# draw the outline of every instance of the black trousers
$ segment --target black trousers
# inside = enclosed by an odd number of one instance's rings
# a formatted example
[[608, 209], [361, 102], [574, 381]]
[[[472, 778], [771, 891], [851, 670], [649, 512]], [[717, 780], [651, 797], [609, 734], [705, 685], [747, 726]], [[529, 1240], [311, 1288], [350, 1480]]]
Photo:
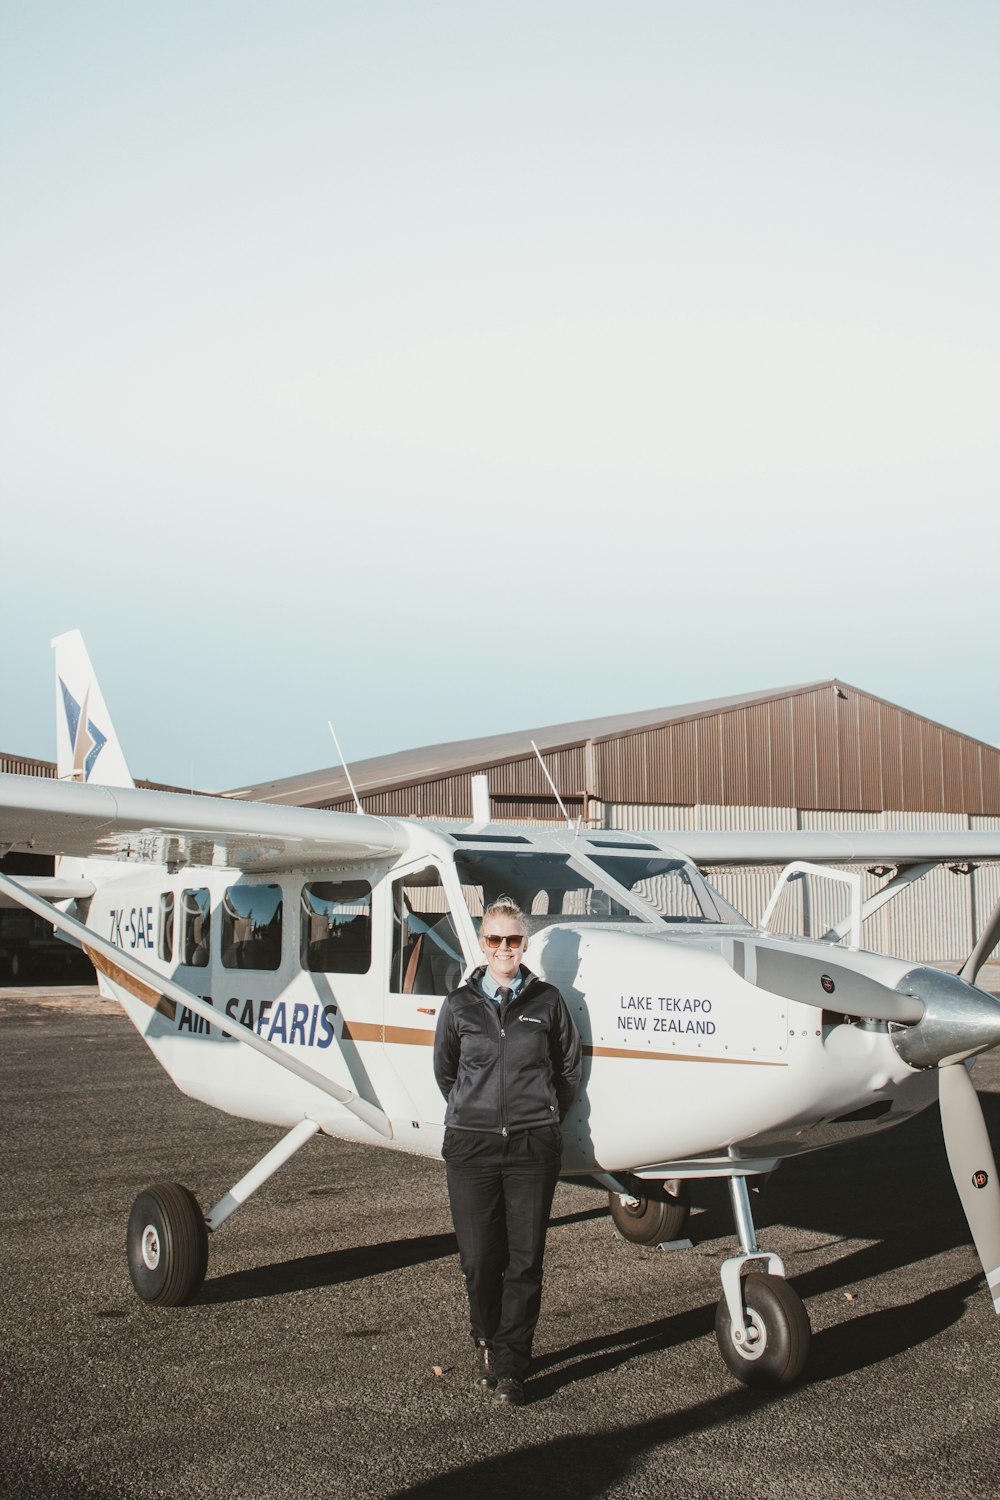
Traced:
[[443, 1144], [451, 1209], [469, 1301], [472, 1339], [490, 1341], [494, 1346], [497, 1376], [524, 1379], [530, 1367], [532, 1341], [540, 1309], [545, 1238], [552, 1200], [560, 1169], [562, 1145], [560, 1127], [553, 1125], [509, 1135], [448, 1129]]

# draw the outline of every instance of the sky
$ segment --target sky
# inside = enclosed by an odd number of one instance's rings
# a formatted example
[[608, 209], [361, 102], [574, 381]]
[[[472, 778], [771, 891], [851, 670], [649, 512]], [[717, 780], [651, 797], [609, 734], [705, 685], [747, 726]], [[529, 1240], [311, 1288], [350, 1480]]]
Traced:
[[333, 764], [329, 719], [349, 760], [444, 741], [836, 677], [984, 740], [1000, 744], [995, 576], [1000, 538], [1000, 10], [988, 0], [536, 0], [177, 1], [7, 0], [0, 10], [0, 751], [54, 755], [51, 636], [81, 629], [134, 775], [216, 790]]

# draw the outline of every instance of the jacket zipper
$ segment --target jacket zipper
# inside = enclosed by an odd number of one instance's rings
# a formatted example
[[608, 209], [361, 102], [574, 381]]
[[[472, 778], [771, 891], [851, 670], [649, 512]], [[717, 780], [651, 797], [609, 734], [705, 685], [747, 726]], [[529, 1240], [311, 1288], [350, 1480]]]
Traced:
[[504, 1007], [502, 1005], [498, 1014], [500, 1025], [499, 1066], [501, 1106], [501, 1135], [506, 1138], [508, 1134], [506, 1122], [506, 1102], [505, 1045], [506, 1032], [503, 1011]]
[[[497, 1012], [500, 1028], [500, 1040], [498, 1061], [500, 1082], [501, 1118], [501, 1135], [506, 1138], [509, 1134], [506, 1122], [506, 1105], [507, 1101], [506, 1090], [505, 1055], [506, 1025], [506, 1014], [515, 1001], [512, 995], [505, 1005], [502, 1004]], [[519, 1003], [523, 1003], [526, 993], [531, 985], [530, 979], [527, 985], [523, 986], [517, 998]]]
[[[509, 1135], [506, 1121], [506, 1093], [505, 1048], [506, 1033], [505, 1024], [504, 1007], [497, 1008], [492, 1001], [484, 998], [484, 1002], [497, 1016], [499, 1028], [499, 1038], [498, 1067], [500, 1086], [500, 1104], [501, 1122], [500, 1135], [505, 1138]], [[530, 979], [528, 983], [523, 987], [518, 998], [522, 1003], [526, 993], [533, 985]], [[513, 1002], [513, 997], [507, 1002], [508, 1008]]]

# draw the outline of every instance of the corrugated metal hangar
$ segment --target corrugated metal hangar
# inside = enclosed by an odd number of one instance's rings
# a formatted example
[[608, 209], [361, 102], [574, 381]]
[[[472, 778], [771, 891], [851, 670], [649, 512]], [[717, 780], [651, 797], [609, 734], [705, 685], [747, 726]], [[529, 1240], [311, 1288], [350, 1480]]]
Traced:
[[[487, 775], [494, 819], [539, 822], [562, 818], [532, 741], [570, 814], [593, 828], [877, 829], [882, 828], [992, 829], [1000, 827], [1000, 750], [835, 679], [779, 689], [416, 749], [358, 762], [350, 768], [363, 808], [369, 812], [403, 816], [472, 819], [472, 776]], [[915, 960], [960, 960], [971, 950], [974, 935], [1000, 893], [1000, 870], [963, 866], [935, 871], [874, 915], [865, 926], [864, 945]], [[345, 773], [339, 766], [232, 791], [231, 796], [334, 809], [350, 809], [354, 803]], [[753, 920], [762, 912], [779, 871], [768, 868], [713, 872], [713, 882], [731, 903]], [[790, 930], [825, 931], [841, 913], [831, 908], [832, 890], [810, 894], [804, 883], [784, 921]], [[866, 897], [886, 882], [885, 871], [866, 876]]]
[[[599, 828], [877, 829], [881, 828], [1000, 829], [1000, 750], [835, 679], [756, 693], [424, 747], [354, 763], [350, 770], [363, 807], [374, 814], [472, 820], [474, 776], [487, 776], [494, 819], [545, 823], [562, 817], [539, 760], [543, 761], [571, 817]], [[936, 871], [875, 914], [865, 926], [864, 945], [915, 960], [960, 960], [971, 950], [974, 935], [1000, 893], [1000, 869], [960, 866]], [[226, 796], [340, 810], [355, 805], [345, 773], [339, 766], [231, 791]], [[761, 914], [778, 872], [771, 869], [713, 871], [713, 882], [731, 903], [753, 920]], [[780, 916], [787, 930], [820, 933], [837, 919], [830, 887], [812, 894], [804, 881]], [[0, 770], [53, 775], [51, 764], [0, 755]], [[884, 884], [890, 873], [882, 869], [866, 875], [866, 896]]]

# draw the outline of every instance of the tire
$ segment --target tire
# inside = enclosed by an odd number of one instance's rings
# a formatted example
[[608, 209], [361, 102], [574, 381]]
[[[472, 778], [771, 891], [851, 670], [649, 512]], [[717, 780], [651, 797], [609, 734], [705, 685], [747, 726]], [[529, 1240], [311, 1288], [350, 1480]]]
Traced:
[[626, 1178], [623, 1185], [633, 1189], [638, 1202], [636, 1207], [623, 1203], [620, 1194], [609, 1192], [609, 1207], [616, 1229], [623, 1238], [635, 1244], [652, 1245], [671, 1241], [680, 1238], [688, 1220], [690, 1209], [689, 1194], [686, 1182], [677, 1182], [677, 1191], [673, 1193], [655, 1183]]
[[178, 1306], [191, 1300], [202, 1286], [207, 1269], [208, 1237], [204, 1216], [193, 1193], [177, 1183], [161, 1183], [149, 1187], [135, 1199], [128, 1219], [127, 1246], [129, 1274], [138, 1296], [147, 1303], [163, 1306]]
[[796, 1292], [781, 1277], [751, 1273], [743, 1281], [745, 1315], [748, 1331], [757, 1336], [745, 1349], [734, 1341], [731, 1320], [725, 1297], [718, 1304], [715, 1325], [716, 1337], [722, 1357], [732, 1374], [744, 1384], [758, 1386], [783, 1386], [791, 1383], [799, 1376], [807, 1360], [811, 1337], [810, 1325], [804, 1305]]

